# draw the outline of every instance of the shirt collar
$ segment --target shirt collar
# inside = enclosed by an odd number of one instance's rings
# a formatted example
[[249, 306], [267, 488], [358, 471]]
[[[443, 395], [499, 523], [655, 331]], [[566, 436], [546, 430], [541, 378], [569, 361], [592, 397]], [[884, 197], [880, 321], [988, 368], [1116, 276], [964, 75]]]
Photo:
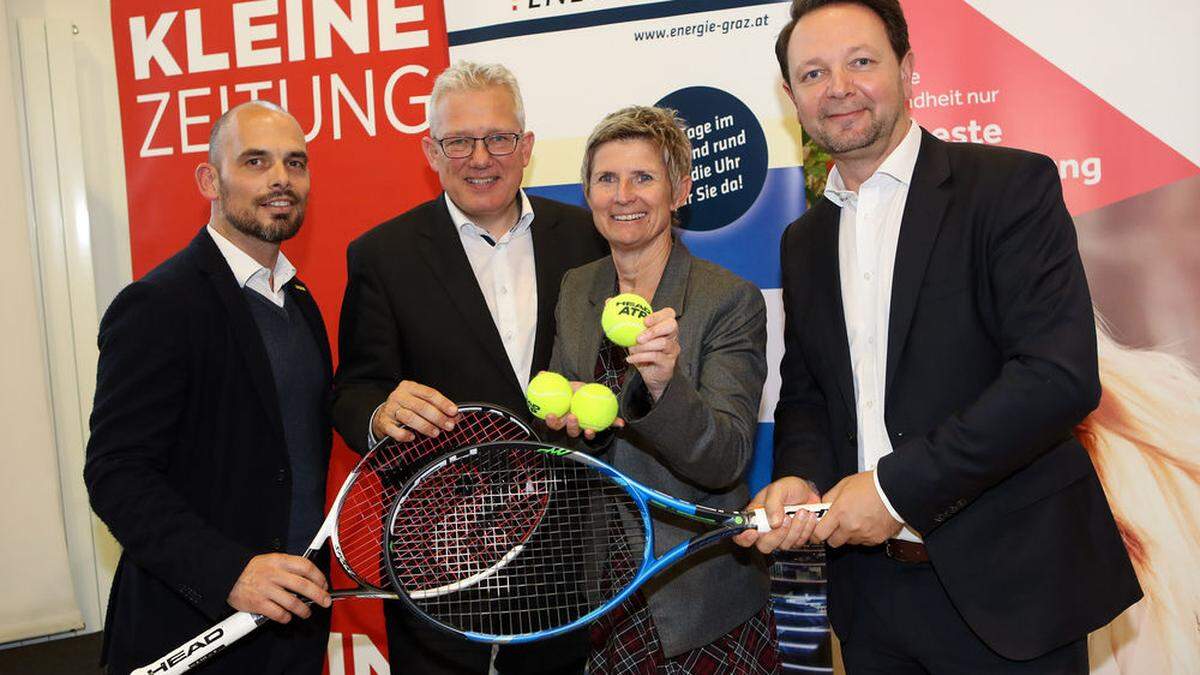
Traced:
[[[894, 149], [866, 182], [870, 181], [878, 175], [886, 175], [906, 186], [910, 184], [919, 152], [921, 139], [921, 129], [915, 121], [910, 120], [910, 127], [900, 144]], [[824, 196], [841, 208], [858, 197], [854, 192], [847, 190], [836, 163], [827, 179]]]
[[[517, 222], [502, 238], [519, 236], [528, 231], [535, 217], [531, 202], [524, 190], [518, 190], [520, 213]], [[490, 236], [484, 229], [477, 226], [453, 201], [446, 193], [444, 198], [453, 223], [460, 234], [471, 233]]]
[[[244, 288], [251, 279], [257, 275], [265, 275], [264, 282], [268, 282], [270, 275], [266, 267], [260, 264], [249, 255], [209, 225], [206, 229], [229, 266], [239, 286]], [[273, 272], [275, 283], [275, 289], [280, 289], [296, 275], [296, 269], [280, 249]]]

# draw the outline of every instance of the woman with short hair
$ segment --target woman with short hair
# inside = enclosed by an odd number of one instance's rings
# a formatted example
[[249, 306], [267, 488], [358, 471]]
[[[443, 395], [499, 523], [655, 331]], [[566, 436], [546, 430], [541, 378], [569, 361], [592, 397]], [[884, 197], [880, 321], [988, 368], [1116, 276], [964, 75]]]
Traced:
[[[586, 446], [627, 475], [665, 493], [717, 508], [738, 509], [748, 501], [746, 477], [753, 451], [759, 403], [765, 377], [766, 315], [762, 293], [751, 283], [714, 264], [693, 257], [672, 231], [676, 210], [686, 203], [691, 189], [691, 148], [681, 119], [670, 109], [631, 106], [604, 117], [588, 139], [582, 170], [583, 187], [598, 231], [610, 243], [612, 255], [565, 274], [556, 311], [557, 335], [550, 367], [573, 381], [600, 381], [619, 396], [623, 426], [597, 434], [585, 430]], [[777, 643], [769, 602], [769, 580], [763, 559], [726, 542], [670, 568], [593, 625], [589, 673], [773, 673], [779, 670]], [[606, 298], [628, 291], [643, 296], [655, 307], [635, 345], [626, 350], [609, 341], [600, 330], [600, 318]], [[699, 531], [691, 521], [655, 517], [655, 549], [659, 554]], [[546, 419], [549, 426], [579, 437], [579, 423], [571, 414]]]

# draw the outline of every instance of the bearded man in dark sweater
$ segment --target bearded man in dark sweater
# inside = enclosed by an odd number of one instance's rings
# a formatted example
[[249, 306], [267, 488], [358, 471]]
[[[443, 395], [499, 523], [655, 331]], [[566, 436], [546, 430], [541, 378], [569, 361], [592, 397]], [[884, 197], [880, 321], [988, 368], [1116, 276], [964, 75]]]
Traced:
[[321, 673], [329, 626], [328, 582], [320, 566], [301, 555], [321, 523], [331, 436], [327, 407], [331, 378], [331, 352], [318, 307], [279, 246], [301, 227], [310, 183], [304, 134], [294, 118], [272, 103], [255, 101], [232, 108], [214, 123], [208, 159], [195, 170], [199, 191], [211, 204], [211, 219], [185, 248], [119, 293], [100, 325], [98, 379], [84, 474], [93, 508], [124, 548], [111, 590], [102, 658], [110, 673], [124, 673], [156, 659], [235, 611], [249, 611], [272, 619], [264, 627], [225, 650], [204, 668], [207, 674]]

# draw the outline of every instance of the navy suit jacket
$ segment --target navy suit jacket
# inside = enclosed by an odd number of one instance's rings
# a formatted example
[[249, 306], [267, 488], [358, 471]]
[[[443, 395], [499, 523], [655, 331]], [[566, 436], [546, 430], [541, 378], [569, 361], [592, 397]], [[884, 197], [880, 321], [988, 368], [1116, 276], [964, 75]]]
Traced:
[[[1100, 393], [1092, 306], [1072, 222], [1064, 204], [1055, 164], [1045, 156], [1009, 149], [942, 142], [924, 132], [903, 216], [895, 263], [887, 348], [885, 422], [894, 452], [879, 463], [877, 473], [884, 492], [904, 520], [923, 535], [934, 568], [965, 622], [997, 653], [1016, 660], [1036, 657], [1102, 626], [1142, 595], [1089, 456], [1071, 431], [1097, 404]], [[781, 247], [786, 324], [780, 400], [776, 412], [775, 474], [808, 477], [823, 491], [858, 470], [855, 395], [840, 287], [838, 252], [839, 207], [823, 198], [785, 231]], [[853, 634], [850, 597], [855, 569], [854, 547], [829, 551], [830, 620], [843, 638]]]
[[[501, 405], [530, 419], [521, 388], [443, 197], [439, 196], [369, 230], [350, 244], [347, 253], [348, 280], [339, 327], [339, 366], [335, 377], [333, 414], [336, 429], [351, 448], [365, 453], [370, 416], [401, 381], [409, 379], [434, 388], [455, 402], [478, 401]], [[554, 313], [563, 273], [608, 253], [586, 210], [530, 195], [535, 216], [531, 228], [537, 286], [537, 322], [531, 374], [548, 367], [555, 332]], [[587, 636], [576, 632], [544, 642], [506, 646], [497, 658], [517, 673], [535, 667], [550, 669], [582, 660]], [[410, 670], [399, 647], [426, 636], [404, 639], [406, 611], [394, 603], [384, 603], [394, 667]], [[431, 641], [428, 651], [472, 649], [464, 639], [452, 646], [444, 639]], [[420, 657], [441, 659], [436, 654]]]
[[[124, 549], [114, 578], [106, 620], [104, 657], [111, 673], [124, 673], [152, 661], [233, 612], [225, 600], [250, 557], [281, 550], [288, 540], [291, 476], [280, 411], [267, 352], [241, 289], [211, 236], [203, 229], [187, 247], [121, 291], [106, 312], [100, 326], [98, 379], [84, 474], [92, 506]], [[205, 666], [205, 673], [321, 672], [328, 628], [328, 612], [315, 611], [313, 619], [283, 625], [270, 623], [228, 649]], [[287, 283], [287, 301], [301, 310], [321, 350], [323, 368], [332, 371], [328, 340], [318, 307], [300, 279]], [[311, 663], [310, 669], [272, 665], [280, 658]], [[332, 433], [322, 447], [327, 462]]]
[[[442, 195], [370, 230], [351, 243], [347, 253], [348, 282], [342, 308], [339, 335], [340, 362], [336, 376], [333, 412], [336, 428], [349, 445], [360, 453], [365, 452], [370, 416], [402, 380], [412, 380], [434, 388], [455, 402], [481, 401], [500, 405], [528, 417], [523, 393]], [[529, 197], [536, 217], [531, 225], [537, 281], [537, 323], [531, 375], [548, 367], [555, 331], [554, 311], [563, 273], [607, 254], [607, 246], [595, 231], [590, 215], [580, 208], [533, 196]]]

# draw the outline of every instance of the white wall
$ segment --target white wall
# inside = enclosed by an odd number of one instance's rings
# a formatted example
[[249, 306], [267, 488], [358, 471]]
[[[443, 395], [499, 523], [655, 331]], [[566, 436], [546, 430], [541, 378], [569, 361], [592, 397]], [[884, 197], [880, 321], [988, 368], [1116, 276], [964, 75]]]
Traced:
[[[0, 528], [6, 544], [0, 559], [0, 576], [11, 586], [0, 601], [0, 642], [77, 628], [82, 621], [70, 567], [62, 508], [57, 451], [35, 259], [26, 203], [28, 194], [20, 149], [22, 137], [14, 98], [15, 80], [8, 70], [0, 71], [0, 204], [4, 204], [4, 226], [0, 230], [0, 325], [4, 326], [0, 360], [0, 429], [4, 429], [5, 444], [0, 450]], [[11, 43], [9, 34], [0, 34], [0, 51], [7, 52]], [[0, 3], [0, 20], [5, 16], [5, 7]]]
[[[91, 222], [98, 307], [101, 313], [120, 289], [131, 280], [131, 272], [125, 180], [109, 0], [7, 0], [9, 47], [15, 50], [16, 21], [25, 17], [59, 18], [71, 21], [78, 29], [75, 39], [75, 58], [82, 124], [84, 165], [88, 186], [88, 206]], [[7, 61], [15, 74], [18, 66], [14, 50]]]
[[[0, 406], [0, 427], [7, 430], [0, 452], [7, 459], [37, 454], [59, 470], [61, 482], [54, 481], [52, 475], [22, 481], [18, 486], [61, 501], [76, 598], [86, 624], [80, 632], [99, 631], [119, 548], [90, 512], [81, 485], [82, 444], [55, 437], [54, 394], [49, 388], [49, 367], [42, 298], [38, 292], [36, 251], [31, 234], [33, 212], [30, 194], [29, 154], [53, 151], [44, 147], [30, 148], [26, 131], [17, 28], [18, 21], [28, 18], [69, 20], [78, 29], [73, 37], [74, 85], [79, 100], [82, 146], [78, 149], [84, 165], [95, 277], [94, 296], [100, 313], [130, 277], [130, 257], [117, 92], [108, 1], [84, 0], [6, 0], [1, 16], [5, 32], [0, 44], [0, 60], [9, 89], [0, 88], [0, 144], [0, 199], [4, 214], [0, 237], [0, 272], [3, 276], [3, 309], [0, 318], [6, 330], [0, 335], [4, 385]], [[78, 396], [78, 392], [61, 392], [58, 396]]]

